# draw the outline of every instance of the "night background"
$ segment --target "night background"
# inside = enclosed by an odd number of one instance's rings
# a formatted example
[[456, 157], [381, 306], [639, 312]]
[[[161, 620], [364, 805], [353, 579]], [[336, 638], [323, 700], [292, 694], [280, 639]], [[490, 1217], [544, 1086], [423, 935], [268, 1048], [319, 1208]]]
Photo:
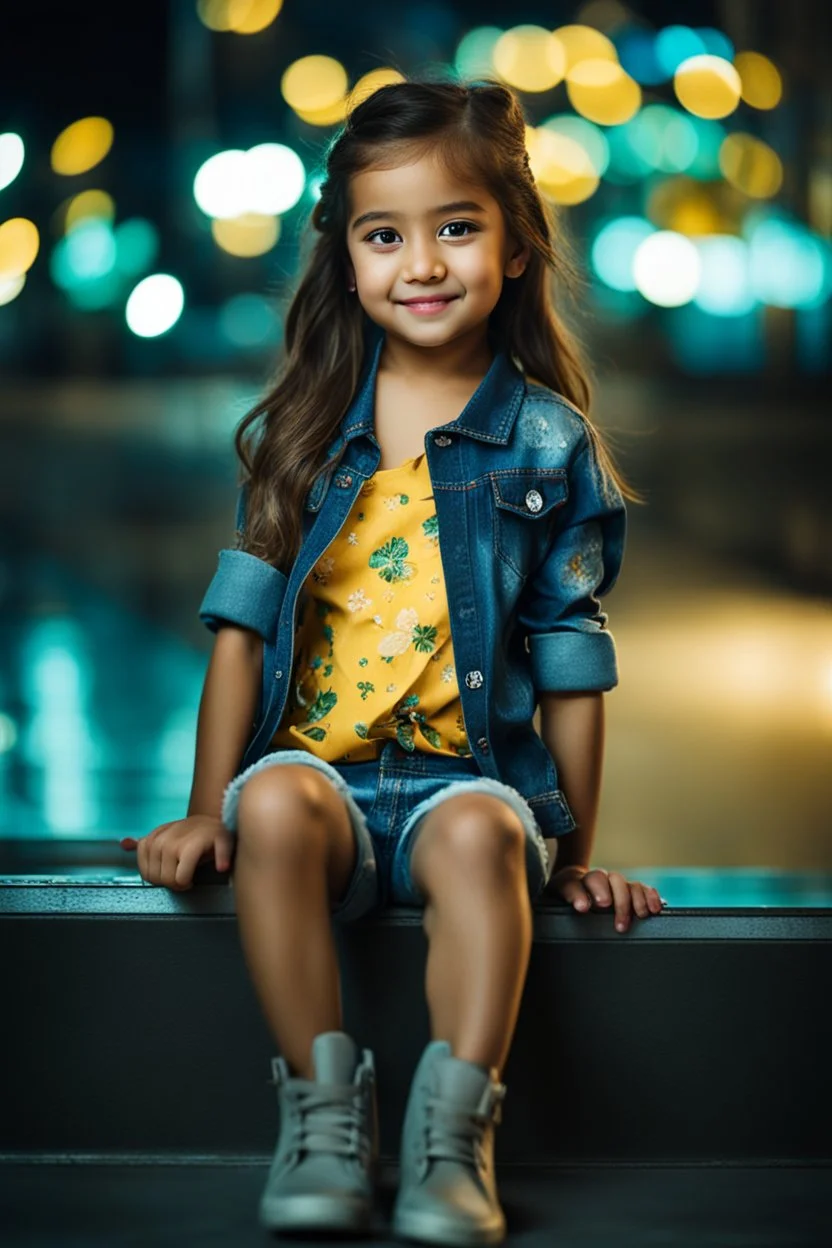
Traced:
[[[0, 1240], [6, 1245], [243, 1247], [267, 1242], [255, 1217], [277, 1131], [272, 1039], [240, 950], [236, 889], [206, 860], [187, 891], [150, 885], [119, 841], [185, 818], [193, 775], [198, 708], [214, 640], [197, 615], [221, 551], [234, 546], [238, 472], [233, 433], [270, 382], [327, 145], [358, 98], [397, 77], [496, 78], [516, 89], [526, 117], [530, 167], [572, 248], [583, 280], [574, 300], [556, 288], [558, 308], [584, 345], [596, 376], [591, 415], [644, 504], [631, 503], [621, 577], [601, 603], [617, 646], [620, 684], [606, 695], [603, 780], [592, 866], [657, 888], [665, 908], [619, 935], [610, 910], [579, 914], [554, 895], [536, 902], [529, 976], [505, 1077], [509, 1089], [496, 1152], [510, 1245], [817, 1248], [829, 1242], [829, 959], [832, 905], [832, 538], [829, 376], [832, 275], [832, 6], [819, 0], [644, 3], [464, 0], [166, 0], [0, 4], [0, 947], [4, 950], [0, 1075]], [[372, 1244], [387, 1248], [405, 1095], [428, 1029], [421, 916], [404, 906], [337, 930], [346, 1029], [377, 1053], [383, 1167]], [[299, 978], [317, 961], [266, 890], [259, 918], [286, 922], [292, 941], [262, 939], [261, 950], [295, 959]], [[496, 949], [489, 909], [449, 932]]]
[[[597, 857], [607, 865], [812, 870], [827, 868], [832, 679], [828, 402], [832, 208], [828, 5], [709, 4], [347, 4], [262, 0], [177, 0], [131, 5], [14, 6], [3, 13], [4, 74], [0, 83], [0, 473], [1, 489], [0, 832], [10, 843], [136, 837], [184, 812], [192, 771], [197, 705], [211, 640], [196, 614], [220, 550], [232, 541], [236, 472], [231, 435], [269, 378], [327, 143], [358, 94], [398, 75], [502, 78], [517, 89], [526, 115], [532, 170], [573, 245], [584, 286], [562, 307], [586, 346], [597, 378], [592, 414], [647, 505], [630, 505], [628, 544], [620, 581], [604, 603], [620, 653], [621, 685], [608, 700], [607, 750]], [[260, 152], [257, 176], [240, 160], [253, 147]]]

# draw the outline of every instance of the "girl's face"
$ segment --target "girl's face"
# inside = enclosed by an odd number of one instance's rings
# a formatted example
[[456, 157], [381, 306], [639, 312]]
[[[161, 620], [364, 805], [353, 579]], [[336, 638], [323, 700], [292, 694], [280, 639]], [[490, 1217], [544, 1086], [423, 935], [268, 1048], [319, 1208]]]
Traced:
[[529, 261], [529, 247], [520, 247], [507, 233], [500, 205], [484, 188], [455, 178], [433, 154], [390, 169], [368, 169], [351, 178], [347, 244], [356, 294], [368, 316], [385, 331], [418, 347], [440, 347], [483, 326], [500, 297], [504, 278], [520, 276]]

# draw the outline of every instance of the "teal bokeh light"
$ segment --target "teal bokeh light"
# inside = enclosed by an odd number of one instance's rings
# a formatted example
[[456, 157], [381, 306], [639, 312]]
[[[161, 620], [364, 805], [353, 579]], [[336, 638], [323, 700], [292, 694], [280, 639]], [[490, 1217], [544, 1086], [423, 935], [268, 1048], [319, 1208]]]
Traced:
[[706, 53], [707, 49], [703, 38], [688, 26], [672, 25], [661, 30], [656, 37], [655, 51], [656, 59], [668, 77], [673, 76], [681, 63], [689, 57]]
[[709, 235], [697, 239], [696, 243], [702, 263], [702, 269], [699, 287], [693, 301], [702, 310], [718, 317], [732, 317], [745, 315], [754, 308], [756, 301], [750, 283], [748, 246], [744, 239], [727, 235]]
[[263, 296], [252, 293], [236, 295], [226, 302], [219, 311], [218, 328], [225, 339], [238, 348], [249, 350], [278, 344], [282, 336], [282, 326], [276, 311]]
[[145, 219], [136, 217], [126, 220], [116, 227], [114, 232], [116, 244], [116, 266], [119, 272], [131, 277], [138, 276], [152, 267], [158, 256], [160, 244], [158, 232], [153, 224]]
[[623, 292], [632, 292], [637, 289], [633, 274], [633, 260], [637, 249], [644, 240], [655, 232], [655, 227], [644, 218], [636, 216], [623, 216], [610, 221], [604, 225], [596, 236], [591, 248], [592, 267], [603, 282], [612, 289]]
[[596, 174], [600, 177], [606, 172], [610, 161], [610, 149], [606, 136], [596, 124], [573, 114], [554, 114], [541, 124], [542, 128], [562, 135], [578, 143], [586, 152]]
[[76, 290], [85, 283], [98, 281], [112, 272], [116, 261], [116, 242], [113, 230], [109, 223], [97, 218], [89, 218], [81, 222], [55, 245], [50, 260], [50, 271], [53, 281], [65, 291]]
[[497, 41], [504, 32], [502, 28], [491, 26], [482, 26], [468, 31], [459, 42], [454, 59], [454, 68], [459, 77], [466, 80], [493, 77], [495, 73], [493, 62], [493, 50]]
[[695, 27], [694, 32], [702, 41], [708, 54], [720, 57], [730, 62], [734, 59], [735, 49], [731, 40], [721, 31], [712, 27]]
[[613, 36], [621, 65], [625, 71], [639, 83], [646, 86], [654, 86], [667, 81], [669, 75], [659, 61], [656, 52], [656, 36], [652, 33], [630, 28], [623, 28]]
[[749, 229], [749, 269], [751, 289], [760, 302], [783, 308], [812, 308], [823, 302], [830, 295], [830, 250], [828, 244], [800, 223], [777, 217], [759, 220]]
[[699, 144], [697, 132], [689, 117], [673, 107], [663, 104], [651, 104], [641, 109], [623, 128], [626, 140], [636, 154], [650, 169], [666, 172], [682, 172], [690, 168], [698, 154]]

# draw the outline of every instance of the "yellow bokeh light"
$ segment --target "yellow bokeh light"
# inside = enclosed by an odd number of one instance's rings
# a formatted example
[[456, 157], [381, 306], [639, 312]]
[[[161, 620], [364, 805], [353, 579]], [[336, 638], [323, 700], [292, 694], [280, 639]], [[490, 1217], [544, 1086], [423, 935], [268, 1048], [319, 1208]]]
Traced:
[[715, 200], [712, 192], [694, 179], [682, 176], [664, 180], [653, 187], [646, 199], [645, 214], [652, 223], [662, 228], [691, 237], [734, 232], [734, 224], [728, 221]]
[[370, 71], [359, 78], [350, 91], [347, 102], [347, 111], [349, 112], [381, 87], [393, 83], [404, 81], [404, 76], [398, 71], [392, 68], [385, 67]]
[[762, 110], [775, 108], [782, 96], [782, 77], [772, 61], [763, 55], [752, 51], [746, 51], [737, 54], [734, 58], [734, 65], [740, 77], [742, 99], [751, 106]]
[[39, 233], [34, 223], [27, 218], [17, 217], [5, 221], [0, 227], [0, 282], [4, 283], [15, 279], [26, 273], [35, 261], [40, 245]]
[[527, 147], [531, 169], [541, 193], [556, 203], [568, 205], [580, 203], [589, 198], [598, 189], [599, 177], [585, 148], [573, 138], [560, 133], [542, 128], [536, 130], [526, 127]]
[[563, 79], [566, 66], [564, 48], [550, 31], [534, 25], [521, 25], [504, 32], [495, 43], [493, 51], [493, 65], [498, 76], [511, 86], [527, 92], [542, 92], [550, 89]]
[[103, 160], [112, 146], [114, 133], [112, 124], [103, 117], [91, 116], [76, 121], [62, 131], [53, 143], [50, 156], [52, 168], [58, 174], [70, 176], [88, 171]]
[[26, 275], [21, 273], [18, 277], [5, 280], [0, 280], [0, 306], [10, 303], [20, 294], [23, 289], [26, 282]]
[[266, 28], [275, 20], [283, 6], [283, 0], [197, 0], [197, 11], [201, 21], [212, 30], [242, 34], [254, 34]]
[[688, 58], [679, 65], [673, 79], [674, 90], [681, 104], [692, 114], [704, 118], [712, 119], [726, 116], [737, 109], [741, 94], [740, 76], [734, 66], [723, 58], [709, 54], [700, 54]]
[[348, 79], [344, 66], [334, 58], [323, 55], [308, 55], [292, 63], [283, 74], [281, 81], [281, 92], [288, 105], [300, 114], [320, 114], [343, 103], [347, 88]]
[[746, 195], [755, 198], [770, 198], [779, 191], [783, 180], [783, 167], [779, 157], [767, 144], [746, 133], [732, 133], [724, 139], [719, 150], [719, 163], [721, 171], [728, 182]]
[[596, 57], [580, 61], [567, 75], [567, 91], [570, 101], [577, 112], [591, 121], [607, 126], [623, 124], [636, 114], [641, 104], [642, 95], [640, 86], [618, 63]]
[[269, 215], [248, 213], [232, 218], [216, 218], [211, 220], [211, 232], [216, 243], [226, 252], [239, 257], [255, 257], [267, 253], [276, 243], [280, 235], [280, 218]]
[[600, 31], [589, 26], [576, 24], [559, 27], [552, 33], [564, 49], [565, 59], [565, 72], [567, 73], [578, 63], [587, 59], [599, 59], [617, 62], [618, 58], [616, 48], [610, 39]]
[[64, 228], [67, 234], [82, 221], [92, 218], [111, 222], [115, 220], [116, 210], [114, 200], [107, 192], [99, 189], [91, 189], [80, 193], [66, 201], [64, 207]]
[[331, 105], [321, 110], [307, 110], [295, 109], [296, 114], [303, 120], [312, 125], [324, 126], [341, 123], [346, 118], [348, 111], [348, 97], [343, 97]]

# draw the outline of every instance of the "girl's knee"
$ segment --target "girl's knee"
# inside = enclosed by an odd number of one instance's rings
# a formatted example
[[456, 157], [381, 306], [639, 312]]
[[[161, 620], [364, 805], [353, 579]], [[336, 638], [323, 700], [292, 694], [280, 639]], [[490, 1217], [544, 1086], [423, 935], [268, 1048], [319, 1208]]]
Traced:
[[324, 818], [330, 798], [328, 791], [331, 787], [323, 775], [301, 764], [285, 764], [267, 768], [254, 774], [243, 786], [239, 798], [237, 820], [239, 841], [244, 844], [265, 851], [310, 855], [317, 847], [324, 851], [326, 847], [326, 834]]

